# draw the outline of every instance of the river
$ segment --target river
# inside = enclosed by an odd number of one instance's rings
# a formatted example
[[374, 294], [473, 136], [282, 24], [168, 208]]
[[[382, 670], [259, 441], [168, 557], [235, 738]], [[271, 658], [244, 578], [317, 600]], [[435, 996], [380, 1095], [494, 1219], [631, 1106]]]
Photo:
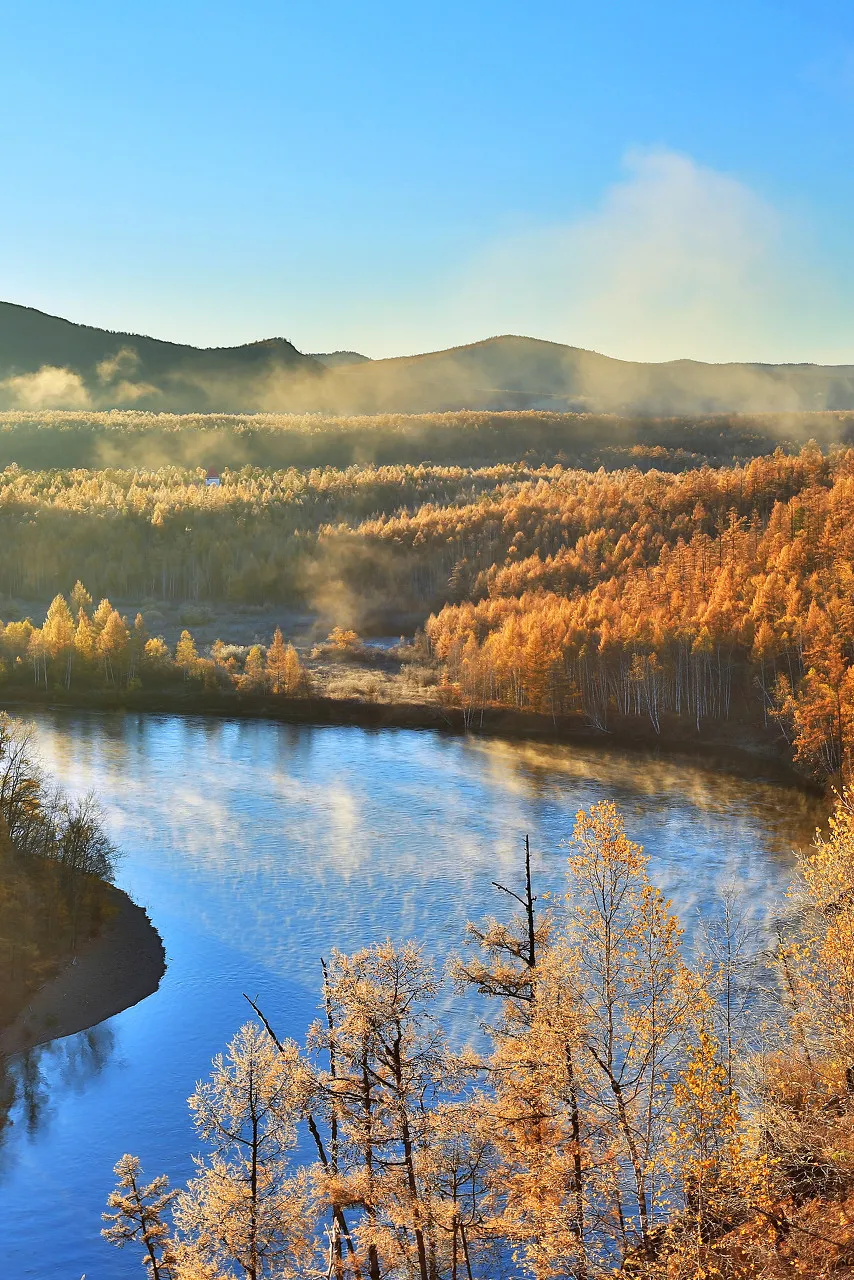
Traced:
[[[490, 882], [518, 883], [524, 835], [530, 833], [536, 882], [541, 889], [559, 889], [575, 811], [607, 796], [622, 808], [630, 836], [647, 846], [653, 879], [672, 897], [690, 932], [699, 914], [715, 912], [725, 885], [736, 884], [749, 911], [761, 918], [783, 896], [795, 847], [808, 843], [821, 812], [810, 797], [767, 779], [739, 780], [688, 760], [586, 748], [527, 745], [414, 731], [302, 726], [155, 715], [41, 714], [35, 717], [44, 766], [72, 793], [96, 790], [121, 856], [116, 882], [148, 910], [166, 945], [168, 970], [156, 994], [90, 1032], [63, 1039], [12, 1062], [12, 1123], [0, 1135], [0, 1276], [13, 1280], [117, 1280], [142, 1274], [136, 1250], [118, 1251], [99, 1239], [100, 1217], [117, 1158], [127, 1150], [139, 1155], [148, 1174], [166, 1172], [175, 1183], [190, 1175], [194, 1138], [185, 1099], [249, 1011], [241, 993], [258, 998], [279, 1033], [300, 1038], [316, 1013], [320, 956], [383, 938], [417, 938], [441, 959], [460, 946], [466, 919], [505, 910]], [[470, 1025], [465, 1008], [448, 996], [448, 1014], [459, 1031]]]

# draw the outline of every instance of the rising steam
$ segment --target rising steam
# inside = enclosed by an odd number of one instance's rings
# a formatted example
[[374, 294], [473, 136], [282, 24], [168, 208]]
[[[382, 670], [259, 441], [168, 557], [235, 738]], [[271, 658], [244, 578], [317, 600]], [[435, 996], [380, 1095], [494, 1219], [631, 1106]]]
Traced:
[[597, 210], [561, 225], [541, 226], [495, 243], [472, 263], [451, 313], [464, 329], [491, 327], [540, 335], [633, 360], [656, 361], [690, 358], [706, 361], [850, 361], [851, 345], [840, 346], [839, 332], [852, 331], [851, 312], [842, 289], [812, 262], [803, 229], [738, 180], [667, 150], [629, 153], [625, 161], [626, 178], [610, 188]]
[[19, 408], [31, 410], [59, 408], [71, 409], [91, 407], [93, 401], [81, 375], [69, 369], [45, 365], [36, 372], [13, 376], [0, 381], [0, 405], [4, 408]]

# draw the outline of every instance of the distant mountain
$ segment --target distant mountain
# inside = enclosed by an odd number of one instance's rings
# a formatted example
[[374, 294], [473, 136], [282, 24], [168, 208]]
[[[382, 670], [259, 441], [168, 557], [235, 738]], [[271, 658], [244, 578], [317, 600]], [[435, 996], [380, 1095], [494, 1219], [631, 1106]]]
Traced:
[[235, 347], [204, 349], [80, 325], [14, 304], [0, 302], [0, 407], [131, 407], [181, 411], [280, 411], [343, 414], [410, 413], [472, 409], [503, 410], [539, 409], [635, 415], [669, 415], [854, 409], [854, 365], [824, 366], [805, 364], [711, 364], [690, 360], [651, 364], [624, 361], [561, 344], [515, 336], [495, 337], [466, 346], [416, 356], [371, 360], [352, 351], [305, 355], [281, 337]]
[[674, 415], [728, 412], [801, 412], [813, 409], [854, 409], [854, 365], [839, 366], [740, 364], [710, 364], [689, 360], [650, 364], [624, 361], [556, 343], [515, 336], [501, 336], [466, 346], [417, 356], [372, 361], [367, 364], [337, 368], [316, 386], [324, 409], [346, 404], [351, 412], [365, 413], [465, 409], [541, 409], [632, 414]]
[[359, 353], [351, 351], [336, 351], [329, 353], [312, 353], [311, 358], [330, 368], [345, 365], [368, 362], [370, 358]]
[[298, 374], [302, 380], [321, 377], [325, 367], [281, 337], [234, 347], [203, 349], [135, 334], [116, 332], [78, 324], [19, 305], [0, 302], [0, 405], [61, 405], [64, 399], [70, 406], [161, 408], [196, 410], [238, 408], [257, 397], [259, 387], [271, 387]]

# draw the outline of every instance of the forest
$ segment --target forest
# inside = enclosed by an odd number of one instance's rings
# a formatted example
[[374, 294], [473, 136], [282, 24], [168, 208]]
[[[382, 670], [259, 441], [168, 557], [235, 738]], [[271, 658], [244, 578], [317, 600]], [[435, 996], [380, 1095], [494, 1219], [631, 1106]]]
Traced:
[[363, 3], [214, 0], [0, 3], [0, 700], [0, 1280], [854, 1280], [854, 0]]
[[[528, 532], [533, 511], [521, 511], [514, 555], [489, 569], [465, 602], [447, 605], [427, 621], [426, 636], [461, 698], [472, 708], [493, 701], [527, 706], [548, 714], [577, 709], [604, 730], [616, 714], [646, 717], [658, 733], [668, 716], [695, 721], [698, 733], [708, 721], [752, 718], [776, 724], [802, 762], [818, 776], [850, 778], [854, 708], [852, 570], [854, 523], [854, 453], [847, 450], [828, 457], [809, 447], [795, 457], [774, 456], [731, 469], [690, 471], [672, 479], [651, 472], [644, 477], [591, 476], [532, 539]], [[560, 546], [553, 532], [558, 519], [568, 545]]]
[[[156, 693], [158, 706], [305, 718], [323, 701], [338, 716], [342, 699], [409, 698], [463, 729], [488, 731], [494, 713], [514, 714], [561, 738], [580, 725], [603, 737], [640, 725], [653, 742], [759, 737], [838, 799], [828, 831], [799, 861], [786, 906], [761, 938], [733, 894], [691, 943], [610, 801], [580, 812], [569, 841], [566, 893], [538, 895], [528, 854], [521, 884], [496, 887], [521, 910], [471, 923], [463, 952], [443, 970], [415, 943], [381, 941], [351, 954], [330, 951], [319, 972], [319, 1017], [301, 1042], [283, 1038], [259, 1003], [189, 1099], [200, 1151], [192, 1178], [175, 1187], [128, 1152], [118, 1161], [103, 1234], [114, 1244], [138, 1250], [153, 1280], [295, 1277], [334, 1280], [590, 1280], [616, 1273], [652, 1280], [844, 1275], [852, 1260], [854, 1041], [854, 798], [854, 448], [810, 443], [717, 461], [664, 445], [635, 444], [596, 469], [537, 459], [224, 468], [213, 485], [205, 467], [174, 465], [27, 470], [15, 462], [0, 472], [0, 691], [5, 700], [141, 707]], [[0, 924], [8, 1017], [105, 917], [114, 857], [93, 801], [70, 802], [41, 777], [27, 730], [6, 719], [0, 731], [0, 847], [4, 863]], [[362, 640], [412, 620], [400, 643], [373, 649]], [[268, 629], [248, 644], [228, 633], [236, 617]], [[460, 998], [476, 1011], [462, 1037], [447, 1009]], [[169, 635], [164, 612], [184, 620]], [[357, 682], [367, 669], [380, 692]]]
[[781, 413], [712, 413], [675, 416], [553, 411], [538, 409], [369, 414], [342, 416], [318, 413], [175, 413], [134, 410], [16, 410], [0, 411], [0, 468], [13, 464], [30, 470], [128, 468], [156, 470], [160, 467], [238, 469], [246, 466], [269, 469], [435, 464], [477, 467], [523, 460], [529, 464], [611, 468], [635, 464], [678, 470], [688, 465], [722, 465], [772, 452], [778, 445], [789, 452], [814, 439], [824, 448], [854, 443], [854, 413], [847, 410]]
[[[322, 964], [319, 1015], [302, 1044], [282, 1039], [259, 1006], [188, 1100], [202, 1153], [189, 1183], [171, 1190], [164, 1174], [149, 1181], [133, 1154], [120, 1158], [102, 1233], [112, 1244], [137, 1248], [153, 1280], [197, 1280], [234, 1276], [385, 1280], [470, 1280], [493, 1277], [589, 1280], [619, 1273], [655, 1280], [850, 1275], [854, 1205], [854, 970], [854, 806], [848, 793], [841, 795], [827, 836], [800, 858], [786, 905], [763, 946], [732, 893], [689, 951], [671, 905], [650, 881], [645, 851], [627, 837], [621, 815], [608, 800], [578, 813], [568, 850], [566, 894], [538, 897], [527, 852], [521, 884], [495, 887], [519, 908], [468, 926], [467, 945], [443, 974], [417, 944], [382, 942], [347, 956], [334, 950]], [[443, 995], [450, 984], [477, 1000], [482, 1033], [470, 1018], [461, 1044], [442, 1021]]]
[[0, 1030], [10, 1024], [32, 993], [100, 929], [111, 909], [108, 888], [114, 873], [116, 853], [103, 828], [97, 805], [92, 795], [73, 800], [44, 777], [37, 761], [33, 729], [0, 713], [0, 975]]
[[[199, 650], [188, 627], [173, 647], [157, 632], [157, 600], [259, 603], [307, 610], [342, 634], [420, 621], [422, 630], [413, 651], [432, 672], [438, 698], [475, 726], [486, 709], [500, 707], [550, 718], [575, 716], [604, 733], [630, 719], [665, 737], [672, 725], [690, 726], [699, 739], [711, 724], [758, 726], [820, 782], [851, 779], [854, 724], [852, 577], [854, 522], [854, 449], [808, 446], [722, 467], [597, 471], [516, 463], [474, 468], [423, 465], [224, 473], [219, 487], [181, 469], [27, 472], [11, 466], [0, 474], [1, 590], [13, 597], [55, 595], [41, 625], [0, 601], [0, 680], [20, 689], [185, 687], [307, 697], [312, 672], [282, 632], [252, 645], [234, 645], [226, 634]], [[139, 602], [134, 621], [110, 603], [109, 593]]]

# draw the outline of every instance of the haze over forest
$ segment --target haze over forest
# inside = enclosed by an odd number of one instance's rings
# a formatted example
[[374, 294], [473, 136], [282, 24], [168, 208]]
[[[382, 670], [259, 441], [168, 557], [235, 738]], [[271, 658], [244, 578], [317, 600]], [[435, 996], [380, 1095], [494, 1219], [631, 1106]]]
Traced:
[[516, 335], [503, 335], [448, 350], [376, 360], [348, 351], [313, 355], [302, 353], [286, 338], [274, 337], [236, 347], [200, 348], [78, 324], [12, 303], [0, 303], [0, 409], [138, 409], [179, 412], [279, 412], [348, 415], [486, 410], [535, 410], [652, 415], [733, 413], [793, 413], [854, 410], [854, 365], [729, 363], [709, 364], [694, 360], [643, 363], [621, 360], [574, 347]]
[[854, 1280], [854, 111], [854, 4], [613, 3], [228, 5], [221, 0], [72, 5], [46, 0], [3, 10], [4, 90], [14, 121], [0, 136], [0, 649], [0, 1277], [208, 1280]]

